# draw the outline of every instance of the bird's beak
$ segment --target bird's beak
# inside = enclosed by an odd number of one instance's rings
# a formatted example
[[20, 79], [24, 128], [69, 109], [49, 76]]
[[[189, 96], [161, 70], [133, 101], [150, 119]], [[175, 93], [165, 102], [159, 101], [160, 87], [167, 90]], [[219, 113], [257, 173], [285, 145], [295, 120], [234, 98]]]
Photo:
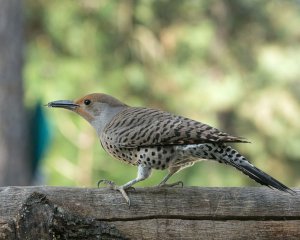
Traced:
[[73, 110], [80, 106], [72, 101], [68, 100], [59, 100], [57, 101], [49, 102], [46, 106], [50, 107], [63, 108], [71, 110]]

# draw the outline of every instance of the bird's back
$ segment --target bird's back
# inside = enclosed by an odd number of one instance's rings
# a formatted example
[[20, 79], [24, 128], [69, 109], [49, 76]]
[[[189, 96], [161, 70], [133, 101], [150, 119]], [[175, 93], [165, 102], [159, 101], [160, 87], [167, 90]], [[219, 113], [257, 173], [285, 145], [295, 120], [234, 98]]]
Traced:
[[195, 144], [204, 143], [214, 143], [237, 142], [246, 142], [244, 139], [227, 134], [206, 124], [187, 118], [179, 116], [163, 111], [155, 109], [136, 107], [129, 107], [119, 113], [108, 123], [103, 132], [102, 138], [114, 145], [127, 148], [158, 146]]

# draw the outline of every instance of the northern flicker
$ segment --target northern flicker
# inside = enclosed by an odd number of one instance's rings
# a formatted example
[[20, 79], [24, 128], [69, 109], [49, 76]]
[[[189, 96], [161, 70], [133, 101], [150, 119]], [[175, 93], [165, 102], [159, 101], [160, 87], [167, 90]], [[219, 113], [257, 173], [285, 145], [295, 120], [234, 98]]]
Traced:
[[[243, 138], [232, 136], [208, 125], [191, 119], [176, 115], [163, 111], [149, 108], [137, 107], [131, 107], [111, 96], [100, 93], [94, 93], [83, 97], [75, 101], [63, 100], [48, 102], [48, 107], [64, 108], [75, 112], [87, 120], [95, 129], [100, 140], [102, 147], [111, 155], [120, 160], [138, 167], [138, 172], [136, 178], [121, 186], [115, 185], [112, 181], [106, 180], [100, 180], [98, 184], [102, 182], [108, 184], [112, 188], [121, 192], [129, 205], [130, 201], [125, 190], [130, 188], [135, 184], [149, 177], [153, 168], [161, 170], [168, 169], [169, 173], [164, 178], [158, 186], [165, 186], [168, 179], [175, 173], [201, 160], [212, 160], [232, 166], [239, 170], [260, 184], [286, 192], [294, 194], [294, 191], [259, 169], [254, 166], [243, 156], [236, 150], [226, 144], [235, 143], [246, 143], [247, 141]], [[179, 184], [179, 182], [169, 185]]]

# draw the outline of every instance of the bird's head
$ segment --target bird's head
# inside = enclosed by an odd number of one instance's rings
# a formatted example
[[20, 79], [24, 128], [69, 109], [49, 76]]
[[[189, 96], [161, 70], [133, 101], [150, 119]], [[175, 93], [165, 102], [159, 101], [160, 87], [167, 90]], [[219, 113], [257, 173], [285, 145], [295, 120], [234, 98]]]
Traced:
[[98, 131], [100, 126], [101, 131], [105, 125], [119, 112], [128, 106], [117, 99], [111, 96], [101, 93], [94, 93], [85, 96], [79, 99], [74, 101], [68, 100], [61, 100], [49, 102], [47, 105], [48, 107], [61, 108], [67, 109], [77, 113], [84, 118], [94, 126]]

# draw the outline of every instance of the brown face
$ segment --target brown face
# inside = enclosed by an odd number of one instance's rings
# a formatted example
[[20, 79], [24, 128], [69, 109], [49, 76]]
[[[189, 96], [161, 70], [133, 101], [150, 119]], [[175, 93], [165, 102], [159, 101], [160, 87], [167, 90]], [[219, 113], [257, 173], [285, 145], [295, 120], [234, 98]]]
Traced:
[[78, 106], [74, 111], [80, 115], [88, 121], [91, 122], [94, 118], [93, 114], [94, 112], [94, 103], [95, 99], [90, 95], [88, 95], [76, 101], [75, 102], [76, 106], [77, 104]]

